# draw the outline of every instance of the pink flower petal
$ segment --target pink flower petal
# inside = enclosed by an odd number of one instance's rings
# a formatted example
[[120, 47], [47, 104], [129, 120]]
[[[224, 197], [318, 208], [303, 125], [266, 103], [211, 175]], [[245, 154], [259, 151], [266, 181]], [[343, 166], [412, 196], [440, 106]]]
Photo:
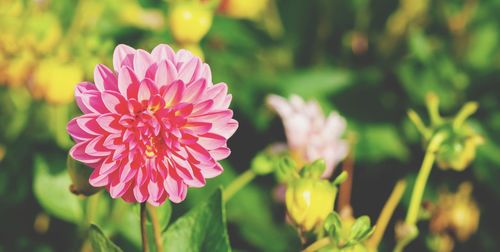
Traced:
[[150, 54], [143, 50], [139, 49], [138, 49], [135, 54], [133, 63], [134, 69], [134, 71], [139, 81], [143, 80], [146, 76], [146, 73], [149, 68], [154, 62]]
[[175, 54], [171, 47], [167, 45], [163, 44], [160, 44], [153, 49], [151, 54], [155, 61], [158, 62], [166, 60], [170, 61], [174, 61]]
[[95, 68], [94, 73], [94, 78], [95, 84], [98, 90], [100, 91], [111, 90], [118, 91], [117, 86], [117, 79], [113, 72], [108, 68], [102, 64], [98, 64]]
[[126, 45], [122, 44], [120, 44], [115, 48], [113, 56], [113, 63], [114, 69], [117, 73], [124, 65], [128, 67], [133, 68], [133, 63], [134, 57], [136, 50]]

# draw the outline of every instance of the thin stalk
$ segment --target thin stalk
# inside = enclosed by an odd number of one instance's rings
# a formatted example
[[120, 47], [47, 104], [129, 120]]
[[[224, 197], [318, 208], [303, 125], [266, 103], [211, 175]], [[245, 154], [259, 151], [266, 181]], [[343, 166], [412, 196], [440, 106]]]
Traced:
[[160, 252], [164, 251], [163, 248], [163, 242], [161, 236], [161, 229], [159, 221], [156, 207], [149, 205], [148, 208], [149, 215], [152, 223], [154, 236], [155, 244], [157, 251]]
[[229, 184], [225, 189], [223, 193], [224, 202], [226, 202], [230, 200], [238, 191], [250, 182], [256, 177], [256, 174], [250, 169], [248, 169]]
[[303, 250], [302, 252], [312, 252], [317, 251], [322, 248], [330, 244], [330, 239], [329, 237], [325, 237], [325, 238], [320, 239], [316, 241]]
[[375, 250], [378, 246], [384, 234], [390, 219], [393, 215], [395, 209], [404, 193], [406, 186], [406, 182], [403, 180], [399, 180], [396, 184], [389, 198], [385, 204], [377, 221], [375, 226], [375, 230], [373, 234], [369, 240], [368, 239], [367, 245], [371, 248]]
[[340, 185], [339, 192], [338, 207], [338, 211], [340, 212], [344, 209], [351, 208], [350, 201], [351, 198], [352, 184], [354, 172], [354, 151], [353, 153], [354, 146], [353, 141], [350, 141], [352, 146], [348, 154], [343, 163], [342, 170], [346, 172], [348, 176], [346, 180]]
[[418, 229], [416, 226], [418, 219], [420, 207], [423, 195], [426, 185], [428, 179], [435, 159], [435, 153], [439, 148], [441, 144], [445, 139], [448, 134], [441, 132], [435, 135], [431, 140], [427, 148], [425, 156], [418, 174], [415, 183], [411, 197], [409, 208], [407, 214], [404, 225], [413, 231], [402, 237], [398, 241], [396, 245], [395, 251], [402, 251], [407, 244], [417, 237], [418, 233]]
[[146, 221], [147, 217], [146, 208], [146, 202], [144, 202], [140, 204], [140, 225], [141, 229], [142, 247], [142, 251], [145, 252], [149, 252], [148, 240], [147, 236]]

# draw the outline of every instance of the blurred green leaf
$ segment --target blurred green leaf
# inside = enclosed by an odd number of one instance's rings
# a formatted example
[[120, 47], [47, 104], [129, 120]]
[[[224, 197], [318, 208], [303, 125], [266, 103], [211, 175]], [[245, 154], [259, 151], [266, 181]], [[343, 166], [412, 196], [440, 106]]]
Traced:
[[285, 95], [297, 94], [301, 96], [309, 98], [334, 94], [343, 90], [353, 84], [354, 77], [352, 72], [346, 69], [321, 68], [323, 69], [316, 69], [304, 70], [290, 73], [282, 77], [279, 81], [279, 86]]
[[469, 44], [470, 45], [466, 51], [466, 58], [469, 64], [478, 69], [489, 69], [492, 62], [495, 56], [495, 50], [498, 50], [499, 39], [498, 28], [498, 22], [476, 26], [478, 27], [473, 30]]
[[89, 239], [91, 243], [92, 249], [95, 252], [121, 252], [122, 250], [110, 240], [104, 234], [97, 225], [91, 224], [89, 231]]
[[[34, 194], [43, 208], [49, 213], [57, 217], [70, 222], [77, 223], [81, 222], [83, 217], [83, 211], [81, 203], [77, 196], [76, 196], [70, 192], [69, 187], [71, 183], [70, 177], [64, 168], [65, 166], [65, 162], [57, 158], [52, 158], [48, 159], [40, 154], [36, 154], [34, 161]], [[58, 170], [53, 168], [62, 168]]]
[[354, 126], [353, 122], [353, 127], [359, 134], [359, 138], [356, 147], [356, 155], [358, 159], [373, 162], [378, 162], [390, 158], [396, 159], [402, 161], [406, 160], [409, 155], [409, 151], [396, 127], [394, 125], [386, 124], [366, 124]]
[[201, 202], [187, 213], [175, 221], [166, 231], [163, 235], [164, 245], [167, 251], [183, 251], [187, 252], [210, 251], [231, 251], [226, 228], [225, 209], [222, 200], [222, 190], [218, 189], [214, 194], [204, 202]]

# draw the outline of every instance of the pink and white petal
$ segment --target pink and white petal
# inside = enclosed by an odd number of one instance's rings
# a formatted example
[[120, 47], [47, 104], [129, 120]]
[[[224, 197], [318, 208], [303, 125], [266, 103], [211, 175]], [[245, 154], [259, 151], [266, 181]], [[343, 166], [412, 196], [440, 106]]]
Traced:
[[187, 62], [182, 65], [178, 69], [178, 79], [182, 80], [185, 83], [189, 83], [193, 81], [196, 77], [200, 69], [201, 62], [199, 58], [195, 57], [193, 57]]
[[237, 121], [233, 119], [228, 120], [230, 121], [224, 122], [219, 122], [214, 123], [212, 128], [210, 132], [220, 135], [227, 139], [231, 137], [235, 132], [237, 129], [239, 125]]
[[119, 70], [118, 75], [118, 89], [120, 93], [123, 97], [130, 98], [137, 98], [131, 95], [136, 95], [138, 89], [139, 83], [139, 82], [135, 74], [131, 68], [124, 66]]
[[138, 96], [138, 101], [141, 103], [145, 101], [147, 101], [153, 96], [159, 93], [158, 92], [158, 91], [152, 80], [145, 78], [141, 83], [139, 87], [138, 93], [137, 98]]
[[222, 166], [218, 163], [215, 163], [213, 166], [209, 167], [201, 168], [200, 171], [205, 178], [212, 178], [217, 176], [221, 174], [224, 170]]
[[207, 89], [207, 91], [205, 95], [205, 97], [213, 100], [214, 102], [214, 108], [223, 108], [224, 103], [227, 95], [227, 84], [223, 83], [219, 83]]
[[72, 158], [78, 161], [85, 163], [96, 163], [102, 160], [104, 158], [100, 157], [97, 157], [89, 154], [85, 152], [85, 150], [89, 142], [90, 141], [86, 141], [86, 142], [77, 143], [70, 149], [69, 153]]
[[188, 121], [184, 127], [190, 130], [195, 134], [198, 135], [204, 134], [212, 130], [212, 123], [208, 122], [190, 122]]
[[97, 119], [98, 115], [94, 114], [85, 114], [75, 118], [77, 123], [78, 127], [84, 131], [92, 135], [97, 136], [101, 135], [105, 133], [106, 133], [99, 125], [96, 119]]
[[203, 78], [207, 80], [208, 87], [213, 85], [212, 80], [211, 70], [209, 65], [205, 63], [203, 63], [200, 70], [199, 77], [199, 78]]
[[112, 178], [110, 183], [107, 188], [110, 193], [110, 196], [113, 198], [118, 198], [123, 196], [128, 190], [131, 185], [131, 183], [128, 183], [120, 180], [116, 178]]
[[184, 49], [180, 49], [175, 55], [173, 63], [174, 61], [176, 64], [177, 69], [179, 69], [183, 65], [190, 61], [195, 57], [190, 51]]
[[117, 73], [124, 65], [128, 67], [133, 68], [134, 54], [135, 56], [136, 51], [135, 49], [129, 46], [123, 44], [119, 44], [115, 49], [113, 55], [113, 63], [114, 69]]
[[183, 201], [185, 199], [187, 192], [187, 185], [186, 185], [179, 179], [175, 179], [168, 175], [164, 182], [164, 187], [168, 194], [170, 200], [175, 203], [179, 203]]
[[135, 54], [133, 63], [134, 69], [134, 71], [139, 81], [143, 80], [146, 76], [147, 71], [154, 62], [153, 59], [150, 54], [145, 51], [141, 49], [138, 49]]
[[206, 90], [207, 84], [205, 79], [199, 79], [195, 81], [186, 86], [186, 89], [185, 94], [183, 97], [182, 102], [189, 102], [193, 103], [200, 99]]
[[226, 158], [229, 156], [231, 152], [229, 148], [225, 147], [221, 147], [214, 150], [209, 151], [213, 159], [218, 161]]
[[67, 126], [67, 131], [73, 139], [74, 139], [79, 142], [89, 140], [95, 137], [95, 134], [92, 134], [88, 132], [79, 126], [78, 121], [79, 117], [78, 117], [71, 119]]
[[193, 116], [200, 115], [209, 112], [213, 105], [213, 101], [211, 100], [204, 100], [206, 101], [199, 102], [194, 104], [192, 113], [190, 114]]
[[95, 111], [91, 108], [87, 107], [87, 106], [82, 100], [82, 96], [83, 96], [85, 92], [92, 91], [98, 91], [95, 85], [95, 84], [88, 82], [81, 82], [76, 86], [75, 91], [75, 99], [78, 106], [83, 113], [92, 113]]
[[117, 79], [113, 72], [108, 68], [101, 64], [99, 64], [95, 67], [94, 72], [94, 78], [95, 84], [98, 90], [102, 92], [106, 90], [111, 90], [118, 91], [117, 83]]
[[90, 155], [92, 156], [99, 157], [106, 157], [110, 155], [111, 151], [104, 146], [103, 144], [105, 137], [103, 136], [99, 136], [95, 138], [91, 140], [90, 140], [85, 148], [85, 152]]
[[130, 182], [130, 186], [129, 186], [127, 191], [122, 195], [122, 199], [127, 202], [130, 203], [136, 203], [137, 201], [134, 194], [133, 189], [134, 187], [135, 189], [135, 184], [132, 182]]
[[220, 135], [212, 133], [206, 133], [198, 136], [198, 144], [199, 144], [205, 148], [205, 149], [210, 150], [216, 149], [225, 145], [226, 145], [227, 139], [224, 137]]
[[101, 97], [103, 102], [106, 107], [109, 111], [110, 112], [117, 114], [124, 114], [128, 112], [128, 105], [126, 101], [121, 94], [116, 91], [103, 91]]
[[118, 122], [118, 116], [110, 113], [108, 114], [99, 115], [96, 119], [97, 122], [102, 129], [109, 133], [115, 134], [117, 133], [121, 133], [122, 131], [122, 127]]
[[138, 203], [139, 202], [144, 202], [148, 199], [149, 195], [147, 187], [148, 185], [149, 184], [145, 183], [142, 185], [136, 185], [133, 189], [134, 196]]
[[104, 104], [101, 97], [101, 93], [98, 91], [87, 91], [81, 95], [81, 103], [82, 103], [84, 107], [89, 109], [91, 113], [106, 113], [109, 111], [108, 110]]
[[162, 87], [163, 91], [162, 89], [161, 95], [165, 101], [166, 106], [170, 106], [175, 105], [180, 101], [182, 97], [184, 92], [185, 86], [183, 82], [179, 80], [173, 82], [169, 85], [165, 87]]
[[99, 170], [98, 169], [94, 169], [89, 178], [89, 184], [93, 186], [94, 187], [100, 187], [107, 186], [109, 183], [109, 176], [105, 175], [104, 176], [99, 174]]
[[165, 60], [159, 63], [154, 79], [156, 84], [159, 89], [164, 86], [166, 86], [170, 84], [177, 79], [177, 75], [178, 75], [176, 68], [173, 64], [172, 62]]
[[165, 44], [160, 44], [153, 49], [151, 54], [154, 60], [158, 62], [161, 61], [167, 60], [172, 62], [173, 60], [174, 62], [175, 55], [174, 50], [169, 46]]

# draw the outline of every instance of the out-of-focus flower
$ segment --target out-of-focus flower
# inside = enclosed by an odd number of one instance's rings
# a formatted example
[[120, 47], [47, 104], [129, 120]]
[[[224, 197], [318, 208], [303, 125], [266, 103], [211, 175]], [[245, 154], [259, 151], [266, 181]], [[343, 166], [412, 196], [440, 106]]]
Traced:
[[443, 118], [439, 113], [439, 101], [437, 96], [430, 93], [427, 97], [427, 107], [431, 120], [431, 126], [425, 126], [419, 116], [414, 111], [410, 110], [408, 114], [410, 118], [422, 135], [424, 142], [429, 143], [433, 137], [439, 134], [444, 134], [445, 137], [437, 150], [436, 157], [436, 162], [441, 169], [453, 169], [457, 171], [462, 171], [474, 160], [476, 152], [477, 146], [483, 143], [483, 138], [467, 123], [466, 119], [472, 115], [478, 108], [478, 104], [474, 102], [467, 102], [462, 108], [453, 118]]
[[470, 236], [476, 232], [479, 224], [480, 212], [478, 206], [471, 196], [472, 186], [470, 182], [465, 182], [459, 185], [457, 193], [451, 193], [447, 191], [441, 192], [436, 205], [432, 212], [429, 228], [432, 233], [437, 234], [451, 232], [456, 236], [459, 241], [464, 241], [468, 240]]
[[299, 167], [305, 163], [312, 162], [318, 159], [324, 159], [327, 168], [323, 174], [323, 178], [330, 177], [335, 167], [340, 161], [344, 159], [348, 151], [348, 145], [346, 141], [341, 138], [346, 128], [346, 122], [338, 113], [334, 112], [330, 113], [328, 117], [325, 117], [318, 103], [314, 101], [306, 102], [299, 96], [293, 94], [288, 101], [280, 96], [272, 95], [267, 98], [267, 104], [278, 113], [283, 122], [289, 148], [292, 156]]
[[122, 1], [117, 2], [119, 3], [116, 7], [116, 11], [119, 16], [119, 20], [126, 24], [129, 24], [137, 27], [151, 29], [158, 29], [164, 26], [164, 19], [162, 14], [159, 10], [151, 9], [146, 9], [141, 6], [138, 1], [134, 0], [135, 1]]
[[26, 22], [25, 30], [23, 33], [23, 41], [28, 48], [32, 48], [36, 53], [45, 54], [51, 52], [56, 46], [59, 42], [62, 36], [62, 29], [59, 21], [57, 17], [52, 13], [48, 12], [46, 13], [41, 13], [29, 18]]
[[26, 84], [27, 80], [29, 79], [29, 75], [33, 69], [35, 63], [35, 58], [32, 52], [26, 50], [19, 53], [16, 57], [11, 59], [6, 67], [3, 77], [0, 77], [0, 79], [5, 80], [9, 86], [17, 87]]
[[267, 5], [269, 0], [254, 0], [250, 1], [246, 0], [222, 0], [219, 6], [219, 11], [231, 17], [237, 18], [248, 19], [254, 19], [258, 17], [265, 9]]
[[304, 231], [310, 231], [319, 224], [320, 226], [333, 209], [337, 190], [328, 180], [312, 178], [299, 178], [289, 183], [286, 192], [286, 205], [289, 216], [294, 223]]
[[66, 104], [73, 101], [74, 89], [77, 83], [83, 81], [83, 73], [81, 67], [73, 63], [66, 63], [56, 58], [49, 58], [40, 62], [38, 68], [34, 71], [31, 88], [33, 97], [45, 99], [47, 102], [55, 104]]
[[103, 65], [97, 65], [95, 69], [94, 83], [84, 82], [77, 85], [75, 92], [76, 102], [84, 114], [70, 121], [68, 125], [68, 132], [77, 143], [70, 151], [70, 155], [76, 160], [83, 162], [94, 169], [89, 180], [90, 184], [96, 187], [105, 187], [114, 199], [120, 197], [129, 202], [148, 202], [154, 205], [160, 205], [168, 198], [173, 202], [180, 202], [185, 199], [188, 187], [201, 187], [205, 185], [205, 179], [219, 175], [224, 170], [218, 161], [227, 157], [230, 153], [226, 140], [237, 130], [238, 124], [232, 117], [233, 113], [228, 107], [231, 100], [226, 83], [212, 84], [210, 67], [188, 51], [182, 49], [176, 53], [167, 45], [160, 45], [153, 49], [152, 54], [140, 49], [136, 50], [125, 45], [118, 45], [115, 50], [113, 60], [114, 72]]
[[202, 3], [180, 2], [172, 5], [169, 14], [169, 21], [170, 29], [175, 40], [181, 44], [196, 44], [206, 35], [212, 25], [213, 15], [213, 10], [208, 6]]

